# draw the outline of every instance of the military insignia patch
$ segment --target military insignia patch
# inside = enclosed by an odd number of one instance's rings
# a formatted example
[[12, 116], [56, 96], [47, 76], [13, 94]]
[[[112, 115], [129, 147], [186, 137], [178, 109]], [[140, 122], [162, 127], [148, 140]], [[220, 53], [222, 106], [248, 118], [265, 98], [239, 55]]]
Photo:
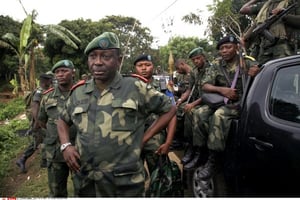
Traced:
[[108, 42], [107, 38], [102, 38], [104, 39], [99, 40], [99, 47], [103, 49], [104, 49], [108, 48], [109, 44], [109, 40]]

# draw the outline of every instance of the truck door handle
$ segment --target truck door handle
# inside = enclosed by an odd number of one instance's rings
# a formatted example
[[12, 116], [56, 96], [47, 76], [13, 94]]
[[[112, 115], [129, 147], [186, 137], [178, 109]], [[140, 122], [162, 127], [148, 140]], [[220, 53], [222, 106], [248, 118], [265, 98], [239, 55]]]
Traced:
[[262, 142], [264, 141], [259, 140], [255, 137], [249, 137], [250, 140], [253, 141], [255, 146], [258, 150], [263, 151], [266, 149], [264, 148], [273, 149], [273, 144], [266, 142]]

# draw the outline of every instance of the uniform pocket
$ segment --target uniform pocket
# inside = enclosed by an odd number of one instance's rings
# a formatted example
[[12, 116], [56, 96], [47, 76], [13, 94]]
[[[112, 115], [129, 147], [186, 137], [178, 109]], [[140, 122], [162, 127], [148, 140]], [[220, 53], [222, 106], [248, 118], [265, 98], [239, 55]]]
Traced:
[[129, 98], [126, 102], [116, 99], [112, 101], [112, 106], [114, 110], [112, 114], [112, 130], [115, 131], [130, 131], [134, 130], [137, 123], [138, 118], [137, 114], [137, 103]]
[[80, 131], [81, 132], [87, 132], [88, 122], [88, 113], [87, 113], [89, 106], [88, 104], [81, 104], [76, 106], [72, 114], [74, 120], [74, 124]]
[[129, 163], [125, 164], [121, 164], [117, 166], [114, 168], [113, 173], [115, 181], [114, 181], [117, 186], [120, 186], [133, 185], [141, 182], [144, 181], [143, 168], [140, 163]]

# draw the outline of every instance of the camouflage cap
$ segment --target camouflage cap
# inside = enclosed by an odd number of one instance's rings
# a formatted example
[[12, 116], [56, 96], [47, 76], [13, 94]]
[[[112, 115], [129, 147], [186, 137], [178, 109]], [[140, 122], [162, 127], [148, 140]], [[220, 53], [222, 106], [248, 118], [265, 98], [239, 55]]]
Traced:
[[198, 47], [189, 52], [188, 57], [191, 58], [198, 55], [204, 55], [205, 57], [205, 53], [203, 48], [202, 47]]
[[111, 49], [119, 49], [120, 47], [120, 45], [119, 40], [116, 34], [111, 32], [105, 32], [100, 35], [92, 40], [87, 46], [84, 52], [87, 56], [92, 50], [97, 49], [104, 49], [102, 50]]
[[224, 37], [220, 40], [219, 41], [216, 48], [219, 50], [220, 46], [226, 43], [231, 43], [238, 44], [239, 42], [235, 36], [231, 35], [228, 35]]
[[54, 73], [57, 68], [61, 67], [65, 67], [70, 69], [74, 69], [74, 65], [73, 65], [72, 61], [68, 60], [61, 60], [59, 61], [53, 66], [51, 71]]
[[134, 64], [135, 66], [137, 62], [142, 61], [151, 61], [152, 63], [152, 59], [151, 55], [146, 54], [142, 54], [144, 55], [141, 55], [135, 59]]

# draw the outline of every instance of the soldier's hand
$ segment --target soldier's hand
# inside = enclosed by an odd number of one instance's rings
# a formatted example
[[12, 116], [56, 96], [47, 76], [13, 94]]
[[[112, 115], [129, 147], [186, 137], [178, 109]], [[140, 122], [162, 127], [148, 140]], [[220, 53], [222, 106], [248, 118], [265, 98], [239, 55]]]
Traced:
[[79, 172], [80, 170], [80, 164], [77, 162], [80, 160], [80, 156], [78, 152], [74, 146], [71, 145], [67, 147], [63, 152], [63, 156], [67, 164], [71, 170], [75, 172]]
[[170, 145], [166, 143], [163, 144], [154, 152], [159, 155], [166, 154], [170, 151], [169, 150]]
[[258, 65], [253, 65], [255, 66], [250, 67], [248, 71], [248, 75], [252, 77], [256, 76], [259, 72], [260, 71], [260, 67], [259, 69]]

